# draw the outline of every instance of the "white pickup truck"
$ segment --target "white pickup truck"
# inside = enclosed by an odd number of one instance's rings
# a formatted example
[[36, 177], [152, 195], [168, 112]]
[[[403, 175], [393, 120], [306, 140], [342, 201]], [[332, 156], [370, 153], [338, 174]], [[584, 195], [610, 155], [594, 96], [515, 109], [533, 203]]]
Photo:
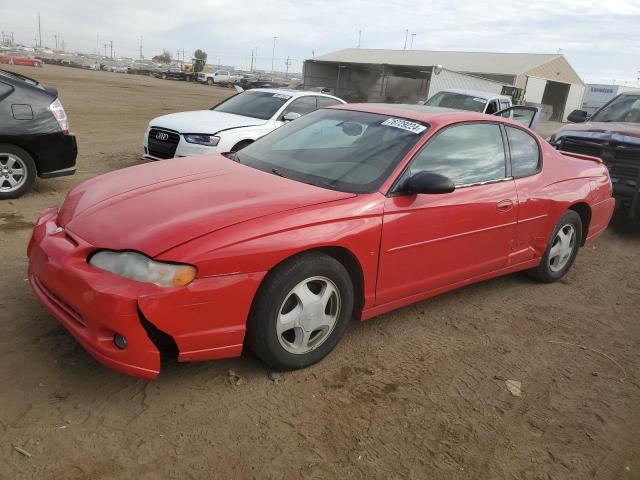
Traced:
[[423, 103], [423, 105], [472, 111], [491, 115], [508, 108], [512, 107], [512, 103], [510, 97], [493, 93], [480, 91], [456, 89], [441, 90]]
[[498, 115], [521, 123], [535, 130], [540, 116], [540, 108], [536, 107], [520, 105], [513, 105], [510, 97], [489, 92], [457, 89], [448, 89], [439, 91], [426, 101], [417, 103], [426, 107], [451, 109], [472, 111], [489, 115]]
[[230, 71], [226, 70], [218, 70], [214, 72], [198, 72], [196, 75], [196, 81], [210, 85], [219, 84], [223, 85], [228, 84], [234, 83], [242, 77], [237, 75], [233, 75]]

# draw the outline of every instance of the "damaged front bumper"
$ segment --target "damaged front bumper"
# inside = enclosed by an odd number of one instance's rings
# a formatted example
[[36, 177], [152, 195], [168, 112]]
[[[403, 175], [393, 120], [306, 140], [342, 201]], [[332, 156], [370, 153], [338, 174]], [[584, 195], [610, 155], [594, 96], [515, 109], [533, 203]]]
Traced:
[[264, 274], [241, 274], [199, 279], [184, 287], [164, 288], [123, 278], [89, 265], [85, 259], [97, 248], [57, 226], [57, 210], [53, 208], [45, 211], [39, 218], [28, 247], [29, 265], [29, 282], [35, 294], [44, 305], [94, 358], [112, 369], [141, 378], [155, 379], [161, 369], [161, 353], [173, 353], [181, 361], [216, 359], [237, 356], [241, 354], [247, 317], [251, 301]]

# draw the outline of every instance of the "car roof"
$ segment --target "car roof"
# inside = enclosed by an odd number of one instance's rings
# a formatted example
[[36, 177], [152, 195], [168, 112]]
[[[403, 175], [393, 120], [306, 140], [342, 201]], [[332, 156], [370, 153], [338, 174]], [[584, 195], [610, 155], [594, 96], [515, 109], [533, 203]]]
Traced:
[[467, 95], [482, 98], [487, 100], [489, 99], [498, 98], [505, 99], [509, 100], [509, 97], [504, 95], [488, 92], [476, 90], [456, 89], [445, 89], [440, 92], [449, 92]]
[[247, 91], [258, 91], [276, 94], [279, 93], [284, 93], [292, 97], [299, 97], [311, 95], [339, 99], [339, 97], [318, 92], [313, 91], [299, 90], [287, 88], [255, 88]]
[[409, 104], [358, 103], [360, 104], [346, 104], [333, 106], [328, 108], [336, 109], [357, 111], [369, 113], [374, 113], [404, 118], [429, 123], [437, 123], [441, 124], [454, 123], [464, 121], [487, 121], [489, 116], [494, 121], [506, 123], [514, 123], [503, 117], [490, 115], [468, 111], [437, 107]]

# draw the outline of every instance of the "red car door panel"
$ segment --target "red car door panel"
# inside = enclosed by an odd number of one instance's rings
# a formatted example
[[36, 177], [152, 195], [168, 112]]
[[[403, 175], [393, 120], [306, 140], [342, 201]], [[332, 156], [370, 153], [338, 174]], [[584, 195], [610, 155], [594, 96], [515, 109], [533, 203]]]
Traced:
[[517, 199], [514, 182], [508, 180], [485, 185], [478, 185], [459, 189], [450, 194], [437, 195], [396, 196], [386, 199], [381, 245], [379, 275], [376, 301], [378, 305], [454, 283], [461, 280], [499, 269], [506, 266], [517, 219]]

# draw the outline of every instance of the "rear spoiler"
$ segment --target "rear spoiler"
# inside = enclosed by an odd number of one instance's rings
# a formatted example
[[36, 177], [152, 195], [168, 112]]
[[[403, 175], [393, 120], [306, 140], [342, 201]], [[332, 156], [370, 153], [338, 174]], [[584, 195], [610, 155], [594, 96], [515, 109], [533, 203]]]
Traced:
[[598, 163], [603, 163], [603, 160], [601, 158], [593, 156], [576, 153], [571, 152], [559, 151], [562, 155], [569, 157], [571, 157], [583, 160], [589, 160]]

